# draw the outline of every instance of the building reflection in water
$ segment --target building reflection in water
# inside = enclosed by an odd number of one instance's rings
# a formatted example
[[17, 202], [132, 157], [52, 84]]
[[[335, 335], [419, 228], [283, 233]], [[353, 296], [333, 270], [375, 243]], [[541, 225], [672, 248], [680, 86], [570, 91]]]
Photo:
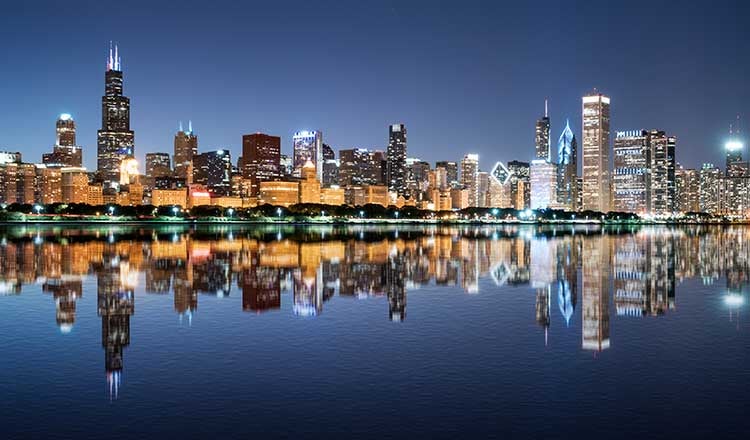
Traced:
[[[517, 226], [406, 227], [396, 231], [388, 228], [335, 226], [302, 228], [279, 226], [186, 228], [181, 226], [154, 229], [122, 226], [100, 229], [14, 227], [0, 230], [0, 295], [19, 295], [24, 285], [36, 284], [55, 301], [57, 326], [64, 334], [75, 327], [77, 301], [83, 297], [86, 278], [94, 276], [97, 284], [97, 310], [102, 322], [102, 333], [108, 388], [115, 399], [121, 383], [124, 349], [130, 345], [130, 318], [135, 309], [135, 291], [139, 279], [145, 279], [144, 291], [150, 295], [173, 295], [173, 310], [190, 324], [198, 310], [199, 295], [230, 297], [233, 289], [241, 289], [241, 311], [252, 313], [280, 311], [289, 293], [291, 313], [306, 317], [320, 316], [330, 298], [384, 298], [388, 319], [397, 322], [407, 319], [407, 294], [423, 285], [458, 286], [468, 294], [500, 292], [499, 286], [516, 286], [529, 292], [529, 313], [544, 331], [546, 343], [551, 329], [581, 328], [581, 349], [601, 351], [610, 347], [610, 303], [616, 317], [627, 319], [661, 316], [676, 308], [677, 283], [695, 278], [706, 284], [727, 283], [723, 301], [735, 321], [750, 289], [750, 227], [710, 227], [607, 229], [591, 226], [564, 228]], [[581, 318], [580, 327], [571, 324]]]

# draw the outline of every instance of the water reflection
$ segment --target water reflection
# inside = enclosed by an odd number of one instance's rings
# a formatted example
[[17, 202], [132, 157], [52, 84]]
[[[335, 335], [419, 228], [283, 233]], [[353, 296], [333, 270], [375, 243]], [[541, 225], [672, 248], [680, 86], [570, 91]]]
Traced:
[[142, 279], [146, 294], [173, 295], [174, 313], [190, 325], [199, 307], [199, 294], [223, 297], [240, 293], [242, 311], [256, 314], [281, 310], [284, 295], [291, 292], [291, 312], [300, 317], [314, 317], [323, 313], [326, 302], [335, 296], [353, 298], [386, 297], [388, 319], [399, 323], [407, 318], [407, 292], [423, 285], [458, 286], [468, 294], [508, 294], [496, 286], [528, 287], [535, 297], [529, 316], [543, 329], [546, 343], [550, 326], [554, 319], [571, 328], [580, 315], [581, 349], [601, 352], [611, 346], [610, 323], [612, 312], [622, 318], [657, 317], [676, 309], [676, 283], [696, 277], [707, 285], [726, 280], [724, 299], [732, 320], [736, 320], [750, 285], [750, 248], [748, 244], [749, 227], [715, 227], [607, 229], [596, 227], [402, 227], [398, 229], [358, 226], [295, 227], [289, 226], [191, 228], [180, 226], [152, 228], [122, 226], [105, 228], [47, 228], [17, 227], [0, 229], [0, 294], [22, 294], [24, 285], [36, 283], [55, 300], [57, 325], [62, 333], [70, 332], [76, 322], [76, 302], [84, 295], [83, 282], [95, 277], [97, 289], [97, 312], [102, 324], [101, 341], [105, 354], [105, 370], [111, 398], [118, 398], [125, 350], [130, 345], [130, 320], [135, 311], [135, 292]]

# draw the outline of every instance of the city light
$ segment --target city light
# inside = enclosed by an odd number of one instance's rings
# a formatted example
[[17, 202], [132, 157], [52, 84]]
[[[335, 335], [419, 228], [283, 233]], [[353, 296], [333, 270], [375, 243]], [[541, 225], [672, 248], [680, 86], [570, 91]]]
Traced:
[[736, 294], [727, 294], [724, 298], [724, 303], [728, 306], [734, 308], [742, 306], [744, 303], [744, 298], [742, 295]]
[[725, 144], [725, 149], [728, 151], [733, 151], [731, 152], [742, 150], [743, 148], [743, 143], [739, 141], [733, 140], [731, 141], [727, 141]]

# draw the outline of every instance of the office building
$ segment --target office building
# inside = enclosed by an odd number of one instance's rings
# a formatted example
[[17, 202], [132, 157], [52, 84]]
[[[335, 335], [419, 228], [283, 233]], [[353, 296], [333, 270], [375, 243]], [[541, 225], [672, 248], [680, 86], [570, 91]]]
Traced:
[[294, 176], [300, 177], [302, 168], [309, 160], [315, 166], [318, 179], [322, 180], [323, 149], [322, 136], [322, 131], [298, 131], [293, 136], [293, 160]]
[[531, 209], [538, 209], [557, 208], [557, 165], [549, 162], [543, 159], [534, 159], [530, 165], [530, 205]]
[[577, 143], [575, 135], [571, 129], [568, 120], [566, 120], [566, 125], [559, 138], [557, 148], [557, 202], [560, 208], [571, 211], [577, 210]]
[[260, 182], [273, 180], [281, 177], [280, 169], [281, 151], [281, 138], [277, 136], [273, 136], [261, 133], [256, 133], [242, 136], [243, 169], [241, 170], [243, 178], [250, 181], [250, 195], [257, 198], [260, 188]]
[[435, 169], [440, 168], [445, 170], [446, 174], [446, 178], [449, 186], [454, 187], [459, 185], [459, 178], [458, 163], [451, 161], [438, 161], [435, 165]]
[[545, 109], [544, 116], [536, 121], [535, 140], [535, 159], [539, 159], [547, 161], [551, 161], [550, 140], [550, 119], [548, 115], [547, 100], [545, 100]]
[[380, 165], [375, 153], [363, 148], [339, 150], [340, 163], [339, 176], [339, 185], [343, 187], [351, 186], [378, 185], [382, 183], [380, 177]]
[[407, 132], [404, 124], [393, 124], [389, 126], [389, 139], [386, 156], [386, 183], [390, 191], [400, 195], [406, 196], [407, 192], [407, 170], [406, 166], [407, 148]]
[[156, 178], [169, 177], [172, 175], [170, 155], [166, 153], [147, 153], [145, 157], [145, 168], [146, 176], [150, 178]]
[[709, 163], [704, 163], [699, 173], [699, 203], [700, 211], [711, 214], [719, 214], [722, 206], [721, 200], [722, 194], [723, 177], [720, 169]]
[[684, 213], [695, 212], [699, 212], [700, 208], [700, 175], [699, 170], [693, 169], [685, 169], [678, 165], [675, 174], [675, 188], [677, 204], [677, 211]]
[[675, 211], [675, 167], [676, 163], [675, 158], [676, 137], [666, 135], [664, 131], [651, 130], [648, 134], [650, 153], [650, 198], [649, 207], [652, 215], [661, 216], [667, 216], [672, 215]]
[[479, 156], [476, 154], [466, 154], [461, 162], [461, 186], [468, 191], [468, 207], [479, 207], [478, 177], [479, 169]]
[[610, 208], [609, 142], [610, 138], [610, 98], [595, 92], [582, 98], [583, 140], [583, 209], [604, 212], [608, 212]]
[[225, 149], [220, 149], [215, 151], [207, 152], [196, 155], [193, 159], [193, 183], [204, 186], [213, 194], [219, 196], [228, 196], [231, 191], [231, 176], [232, 164], [230, 151]]
[[635, 213], [641, 215], [649, 212], [650, 191], [649, 191], [651, 163], [651, 149], [649, 143], [649, 133], [644, 130], [632, 130], [628, 131], [618, 131], [615, 136], [614, 148], [613, 193], [614, 206], [613, 211]]
[[510, 178], [509, 182], [511, 186], [511, 199], [513, 203], [513, 208], [518, 210], [527, 209], [530, 205], [530, 186], [529, 182], [530, 170], [530, 165], [528, 162], [514, 161], [509, 161], [507, 165], [508, 170], [510, 173]]
[[130, 128], [130, 99], [123, 95], [123, 73], [117, 45], [114, 50], [110, 47], [105, 76], [105, 93], [102, 99], [102, 127], [97, 133], [97, 171], [103, 183], [105, 192], [119, 191], [121, 161], [126, 158], [134, 156], [134, 133]]
[[82, 166], [82, 151], [81, 147], [76, 145], [76, 126], [75, 122], [70, 114], [65, 113], [60, 115], [56, 123], [56, 141], [52, 153], [43, 154], [42, 161], [45, 165], [52, 166], [69, 166], [78, 167]]
[[174, 174], [176, 178], [183, 179], [187, 185], [192, 183], [193, 169], [193, 159], [198, 153], [198, 137], [194, 134], [191, 121], [189, 121], [187, 131], [183, 130], [182, 122], [180, 122], [178, 131], [174, 137]]

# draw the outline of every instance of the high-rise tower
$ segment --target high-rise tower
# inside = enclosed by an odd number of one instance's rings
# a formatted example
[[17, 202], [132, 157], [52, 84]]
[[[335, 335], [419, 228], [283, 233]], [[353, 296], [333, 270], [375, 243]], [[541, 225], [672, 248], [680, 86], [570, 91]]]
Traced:
[[558, 163], [557, 172], [557, 201], [559, 206], [565, 209], [575, 211], [577, 207], [577, 142], [574, 134], [569, 125], [569, 121], [566, 120], [566, 125], [558, 140], [557, 153], [557, 159]]
[[134, 133], [130, 128], [130, 99], [123, 95], [123, 73], [117, 45], [114, 50], [110, 47], [106, 65], [105, 80], [105, 93], [102, 99], [102, 127], [97, 134], [97, 168], [104, 185], [104, 190], [110, 192], [119, 190], [121, 160], [134, 156]]
[[609, 159], [610, 121], [610, 98], [596, 92], [582, 97], [583, 143], [583, 209], [605, 212], [610, 210], [610, 182]]
[[404, 124], [393, 124], [389, 126], [389, 141], [387, 149], [387, 160], [386, 181], [389, 191], [395, 192], [399, 195], [405, 195], [407, 187], [406, 182], [407, 169], [406, 168], [407, 132]]
[[547, 161], [551, 161], [550, 146], [550, 119], [548, 115], [548, 109], [547, 100], [545, 100], [545, 112], [543, 117], [536, 122], [535, 141], [535, 159], [541, 159]]
[[193, 158], [197, 155], [198, 143], [198, 138], [194, 133], [192, 127], [192, 122], [189, 120], [187, 132], [183, 128], [181, 121], [179, 125], [179, 129], [174, 138], [174, 156], [173, 160], [175, 177], [186, 180], [186, 183], [191, 183], [193, 171]]
[[76, 145], [76, 126], [75, 122], [70, 114], [65, 113], [60, 115], [56, 123], [56, 140], [52, 153], [43, 154], [43, 163], [48, 166], [57, 166], [78, 167], [82, 167], [82, 151], [81, 147]]

